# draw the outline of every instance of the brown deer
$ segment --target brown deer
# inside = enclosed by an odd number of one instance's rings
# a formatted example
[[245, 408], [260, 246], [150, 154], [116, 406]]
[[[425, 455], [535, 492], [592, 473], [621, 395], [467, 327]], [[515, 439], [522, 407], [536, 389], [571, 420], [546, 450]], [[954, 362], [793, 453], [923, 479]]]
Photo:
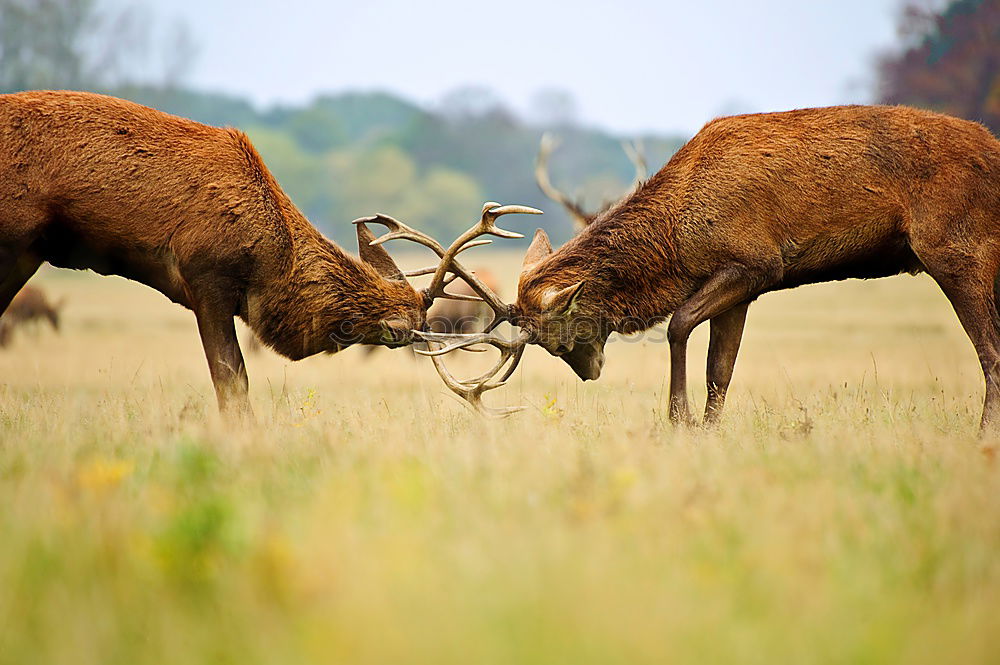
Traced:
[[[353, 258], [320, 234], [291, 203], [242, 132], [211, 127], [118, 99], [89, 93], [40, 91], [0, 96], [0, 314], [44, 260], [56, 266], [120, 275], [147, 285], [194, 312], [221, 410], [249, 415], [248, 380], [233, 321], [238, 315], [262, 342], [291, 359], [340, 350], [354, 343], [400, 346], [412, 342], [411, 329], [423, 328], [427, 307], [445, 292], [415, 291], [382, 247], [369, 244], [374, 238], [363, 220], [356, 220], [361, 260]], [[496, 215], [519, 211], [517, 205], [498, 208]]]
[[[559, 144], [558, 139], [549, 133], [544, 133], [541, 139], [535, 163], [535, 176], [538, 187], [548, 198], [562, 206], [570, 216], [574, 224], [574, 230], [577, 234], [613, 206], [617, 201], [605, 201], [597, 211], [587, 212], [580, 201], [562, 192], [552, 184], [548, 171], [548, 160]], [[637, 188], [647, 176], [647, 167], [644, 151], [641, 143], [622, 142], [622, 148], [635, 168], [635, 174], [631, 187], [623, 196], [627, 196]]]
[[45, 293], [40, 287], [26, 286], [15, 295], [4, 314], [0, 318], [0, 347], [6, 346], [10, 343], [13, 330], [36, 321], [47, 321], [54, 331], [58, 331], [60, 324], [59, 311], [63, 304], [62, 300], [54, 303], [49, 301]]
[[[823, 281], [927, 272], [945, 292], [978, 354], [986, 385], [981, 427], [1000, 424], [1000, 317], [997, 310], [1000, 261], [1000, 144], [981, 124], [905, 107], [849, 106], [719, 118], [709, 123], [652, 178], [555, 252], [543, 231], [538, 231], [525, 257], [516, 304], [506, 309], [497, 304], [498, 316], [522, 328], [513, 342], [494, 334], [424, 336], [446, 346], [431, 352], [438, 355], [469, 344], [488, 342], [501, 349], [501, 359], [517, 359], [524, 344], [533, 343], [562, 358], [584, 380], [599, 378], [604, 361], [604, 345], [611, 332], [637, 333], [667, 318], [671, 365], [669, 416], [674, 421], [690, 421], [686, 384], [686, 343], [693, 328], [710, 320], [705, 421], [718, 420], [731, 379], [749, 304], [763, 293]], [[498, 380], [482, 377], [456, 385], [474, 402]]]

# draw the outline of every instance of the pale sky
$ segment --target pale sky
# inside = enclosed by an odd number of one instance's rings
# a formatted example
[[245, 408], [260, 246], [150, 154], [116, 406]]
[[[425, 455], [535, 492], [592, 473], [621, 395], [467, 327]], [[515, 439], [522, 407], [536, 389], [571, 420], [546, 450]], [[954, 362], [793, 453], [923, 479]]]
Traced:
[[250, 0], [133, 0], [145, 4], [160, 19], [185, 18], [201, 48], [189, 82], [196, 86], [246, 95], [259, 103], [304, 101], [324, 91], [386, 90], [430, 106], [456, 85], [475, 84], [491, 87], [514, 109], [525, 109], [538, 88], [561, 88], [576, 96], [581, 121], [622, 132], [650, 131], [691, 133], [719, 113], [773, 110], [870, 100], [873, 55], [895, 43], [895, 16], [900, 0], [760, 0], [573, 2], [507, 0], [503, 2], [383, 0], [254, 2]]

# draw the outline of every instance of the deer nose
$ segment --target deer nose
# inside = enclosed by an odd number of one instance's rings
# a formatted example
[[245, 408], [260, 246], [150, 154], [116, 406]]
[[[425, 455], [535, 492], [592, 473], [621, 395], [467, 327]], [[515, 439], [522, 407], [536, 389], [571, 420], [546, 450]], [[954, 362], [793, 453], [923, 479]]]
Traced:
[[386, 346], [394, 347], [409, 344], [412, 340], [412, 334], [409, 326], [407, 322], [401, 320], [381, 321], [382, 335], [381, 343]]

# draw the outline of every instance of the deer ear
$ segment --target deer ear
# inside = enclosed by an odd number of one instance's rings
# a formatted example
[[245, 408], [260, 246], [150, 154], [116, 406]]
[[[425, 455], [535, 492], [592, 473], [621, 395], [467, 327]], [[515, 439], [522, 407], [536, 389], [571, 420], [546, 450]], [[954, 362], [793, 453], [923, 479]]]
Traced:
[[383, 277], [390, 280], [405, 280], [405, 277], [386, 250], [380, 245], [370, 245], [372, 241], [376, 239], [370, 230], [363, 221], [356, 221], [356, 226], [360, 258], [375, 269]]
[[553, 253], [553, 250], [549, 238], [544, 230], [539, 227], [535, 233], [532, 241], [525, 255], [522, 265], [522, 272], [527, 271], [536, 264], [549, 255]]
[[572, 285], [546, 295], [543, 299], [542, 303], [543, 309], [556, 315], [570, 315], [574, 313], [578, 306], [578, 300], [585, 282], [580, 281]]

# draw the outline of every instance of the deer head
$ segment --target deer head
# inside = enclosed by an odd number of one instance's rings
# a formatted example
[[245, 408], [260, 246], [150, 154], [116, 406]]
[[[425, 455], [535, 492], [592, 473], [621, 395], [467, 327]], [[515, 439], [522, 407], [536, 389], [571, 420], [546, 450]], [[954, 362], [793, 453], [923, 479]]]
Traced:
[[553, 252], [548, 236], [542, 229], [538, 229], [524, 258], [512, 320], [521, 330], [526, 339], [565, 361], [582, 380], [597, 380], [605, 362], [604, 347], [612, 329], [594, 293], [595, 285], [572, 271], [565, 269], [545, 271], [545, 261]]
[[[576, 232], [581, 231], [614, 205], [615, 201], [609, 201], [593, 212], [587, 212], [578, 201], [558, 190], [551, 182], [548, 172], [548, 160], [559, 144], [558, 139], [546, 132], [541, 139], [535, 165], [535, 177], [540, 190], [549, 198], [565, 208], [573, 221]], [[635, 177], [629, 190], [623, 194], [621, 198], [633, 192], [648, 177], [644, 151], [641, 143], [622, 142], [622, 147], [635, 169]]]

